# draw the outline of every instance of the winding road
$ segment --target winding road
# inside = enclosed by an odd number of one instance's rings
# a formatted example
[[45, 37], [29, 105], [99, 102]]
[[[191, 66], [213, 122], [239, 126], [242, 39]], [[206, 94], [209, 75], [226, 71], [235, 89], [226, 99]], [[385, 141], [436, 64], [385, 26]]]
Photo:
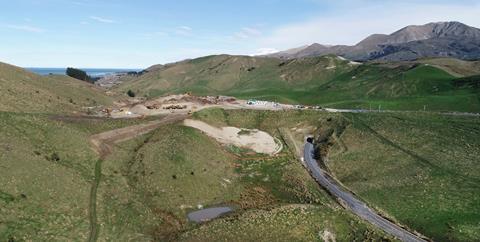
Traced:
[[[347, 208], [355, 214], [389, 234], [405, 242], [425, 242], [426, 240], [420, 236], [413, 233], [384, 218], [370, 208], [351, 193], [344, 190], [325, 170], [321, 169], [314, 157], [314, 145], [307, 142], [304, 147], [303, 157], [305, 162], [305, 165], [317, 182], [336, 198]], [[91, 224], [91, 229], [89, 237], [89, 241], [96, 241], [97, 237], [96, 211], [96, 190], [100, 179], [101, 169], [101, 162], [112, 152], [113, 144], [123, 141], [148, 133], [163, 125], [180, 121], [188, 117], [188, 115], [180, 114], [174, 115], [170, 115], [160, 120], [152, 121], [147, 123], [109, 131], [91, 136], [90, 140], [92, 147], [100, 156], [99, 164], [96, 168], [96, 178], [92, 186], [90, 210], [89, 212]]]
[[304, 159], [306, 167], [319, 184], [335, 197], [340, 200], [341, 203], [355, 214], [391, 235], [405, 242], [425, 242], [426, 240], [419, 236], [412, 233], [388, 220], [384, 218], [369, 208], [366, 204], [355, 197], [352, 193], [342, 190], [341, 187], [325, 170], [321, 169], [314, 157], [314, 145], [307, 142], [304, 147]]

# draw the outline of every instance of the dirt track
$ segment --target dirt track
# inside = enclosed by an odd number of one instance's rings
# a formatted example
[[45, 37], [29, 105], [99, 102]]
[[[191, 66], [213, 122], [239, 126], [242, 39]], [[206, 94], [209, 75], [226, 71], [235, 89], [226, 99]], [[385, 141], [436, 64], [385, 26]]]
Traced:
[[97, 241], [98, 233], [98, 228], [96, 211], [97, 191], [101, 177], [101, 163], [112, 151], [114, 144], [119, 142], [128, 140], [150, 132], [163, 125], [172, 123], [186, 119], [189, 115], [181, 114], [171, 114], [160, 120], [151, 121], [147, 123], [118, 129], [109, 131], [91, 136], [90, 140], [92, 147], [99, 155], [99, 159], [95, 167], [95, 178], [92, 184], [89, 201], [89, 209], [90, 231], [88, 241], [93, 242]]
[[112, 152], [112, 146], [116, 143], [134, 138], [139, 136], [150, 132], [162, 125], [172, 123], [183, 120], [189, 116], [185, 114], [171, 114], [160, 120], [151, 121], [147, 123], [123, 128], [109, 131], [91, 136], [90, 140], [92, 147], [99, 155], [102, 160]]

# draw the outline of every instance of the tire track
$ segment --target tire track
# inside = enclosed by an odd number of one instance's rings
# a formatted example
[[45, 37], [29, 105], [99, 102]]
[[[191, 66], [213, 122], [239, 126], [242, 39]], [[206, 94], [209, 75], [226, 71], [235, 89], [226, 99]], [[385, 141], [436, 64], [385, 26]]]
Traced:
[[89, 202], [89, 214], [90, 230], [88, 238], [88, 242], [96, 242], [98, 238], [99, 228], [97, 221], [97, 192], [102, 175], [102, 163], [105, 158], [112, 153], [114, 144], [134, 138], [148, 133], [163, 125], [174, 123], [186, 119], [189, 115], [177, 114], [172, 114], [162, 119], [149, 122], [145, 124], [136, 125], [100, 133], [90, 137], [90, 141], [92, 148], [100, 157], [95, 166], [94, 179], [91, 186]]

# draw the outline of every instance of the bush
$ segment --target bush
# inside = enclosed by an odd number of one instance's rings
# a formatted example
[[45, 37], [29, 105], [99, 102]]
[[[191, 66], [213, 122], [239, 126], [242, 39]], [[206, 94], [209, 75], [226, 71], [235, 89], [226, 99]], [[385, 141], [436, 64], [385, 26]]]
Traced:
[[60, 160], [60, 159], [59, 155], [55, 152], [54, 152], [49, 156], [45, 156], [45, 159], [49, 161], [55, 162], [59, 162]]
[[133, 98], [134, 97], [137, 95], [131, 90], [128, 90], [127, 94], [128, 96]]

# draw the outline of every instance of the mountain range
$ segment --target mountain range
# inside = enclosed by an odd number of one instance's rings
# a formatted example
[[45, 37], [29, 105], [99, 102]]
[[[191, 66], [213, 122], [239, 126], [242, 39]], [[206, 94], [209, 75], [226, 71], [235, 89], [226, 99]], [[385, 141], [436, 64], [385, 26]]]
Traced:
[[357, 44], [353, 46], [342, 45], [328, 46], [315, 43], [310, 45], [279, 52], [269, 55], [269, 57], [275, 57], [284, 59], [288, 59], [320, 56], [330, 54], [335, 54], [356, 61], [369, 61], [373, 60], [384, 61], [406, 61], [415, 60], [426, 57], [451, 57], [466, 60], [480, 59], [480, 29], [463, 24], [459, 22], [437, 22], [424, 25], [414, 25], [403, 28], [389, 35], [383, 34], [374, 34], [361, 41]]

